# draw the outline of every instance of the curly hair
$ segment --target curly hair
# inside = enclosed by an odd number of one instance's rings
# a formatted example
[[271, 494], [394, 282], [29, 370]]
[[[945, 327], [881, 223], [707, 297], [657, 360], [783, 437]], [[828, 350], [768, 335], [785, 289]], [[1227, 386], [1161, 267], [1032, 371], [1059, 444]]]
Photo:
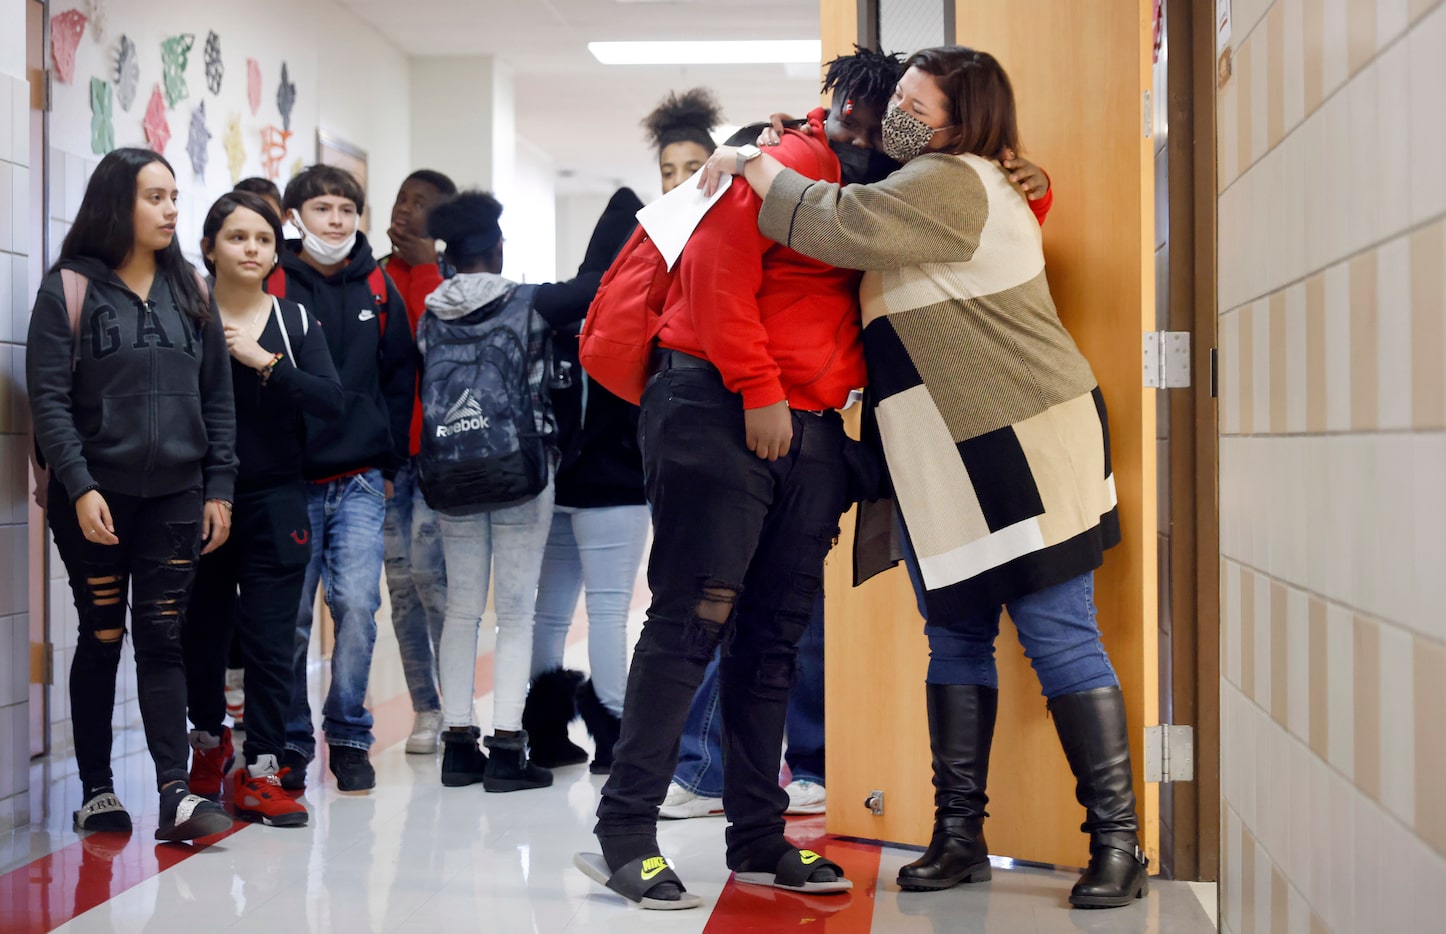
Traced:
[[871, 106], [881, 112], [885, 109], [897, 84], [905, 70], [901, 55], [855, 45], [853, 54], [838, 57], [827, 63], [822, 89], [826, 93], [832, 92], [835, 98], [853, 99]]
[[709, 132], [722, 121], [722, 109], [712, 91], [699, 87], [682, 93], [672, 92], [650, 113], [641, 122], [650, 140], [659, 152], [673, 143], [687, 141], [700, 144], [710, 155], [716, 147]]

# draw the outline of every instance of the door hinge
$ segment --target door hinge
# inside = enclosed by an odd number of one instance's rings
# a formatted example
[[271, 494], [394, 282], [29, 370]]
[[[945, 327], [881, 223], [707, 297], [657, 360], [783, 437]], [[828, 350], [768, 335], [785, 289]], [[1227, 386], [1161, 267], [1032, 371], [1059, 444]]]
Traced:
[[1151, 91], [1147, 88], [1143, 93], [1143, 137], [1148, 140], [1153, 136], [1154, 118], [1154, 112]]
[[1148, 388], [1182, 388], [1191, 386], [1190, 333], [1183, 331], [1155, 331], [1142, 334], [1142, 357], [1144, 386]]
[[1146, 728], [1145, 743], [1145, 781], [1161, 783], [1194, 781], [1194, 730], [1192, 726], [1162, 724]]
[[47, 68], [43, 70], [42, 93], [42, 112], [49, 113], [53, 111], [54, 87], [54, 73], [53, 69]]
[[1211, 348], [1209, 357], [1210, 367], [1210, 398], [1218, 398], [1218, 348]]

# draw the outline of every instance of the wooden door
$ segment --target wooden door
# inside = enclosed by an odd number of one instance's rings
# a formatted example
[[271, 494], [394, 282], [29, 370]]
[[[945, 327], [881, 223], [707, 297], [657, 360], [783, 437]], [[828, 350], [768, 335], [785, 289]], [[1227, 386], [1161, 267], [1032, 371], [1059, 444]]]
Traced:
[[[1109, 406], [1112, 452], [1124, 539], [1096, 575], [1100, 626], [1126, 695], [1145, 848], [1152, 853], [1157, 841], [1157, 793], [1143, 782], [1143, 729], [1157, 721], [1155, 398], [1141, 383], [1141, 334], [1153, 328], [1153, 147], [1145, 132], [1146, 92], [1150, 85], [1151, 7], [1149, 0], [1026, 0], [1005, 4], [958, 0], [954, 8], [958, 41], [993, 53], [1009, 72], [1017, 96], [1025, 154], [1045, 167], [1053, 181], [1055, 204], [1045, 228], [1046, 269], [1061, 317], [1092, 364]], [[932, 792], [923, 685], [928, 650], [907, 578], [899, 568], [858, 589], [850, 588], [852, 517], [846, 517], [844, 535], [828, 566], [827, 653], [828, 829], [831, 833], [912, 844], [927, 843], [932, 819]], [[1072, 781], [1037, 683], [1008, 624], [997, 642], [1002, 698], [990, 780], [988, 838], [992, 852], [1020, 859], [1081, 866], [1088, 858]], [[856, 3], [823, 0], [824, 59], [848, 50], [839, 26]], [[864, 802], [873, 790], [884, 791], [884, 814], [872, 815]]]

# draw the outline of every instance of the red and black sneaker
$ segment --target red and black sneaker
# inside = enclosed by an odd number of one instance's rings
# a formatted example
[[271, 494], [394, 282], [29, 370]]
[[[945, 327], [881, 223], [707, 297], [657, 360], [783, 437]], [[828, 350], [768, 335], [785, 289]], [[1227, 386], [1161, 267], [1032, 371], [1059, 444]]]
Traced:
[[232, 775], [231, 794], [236, 816], [241, 819], [279, 827], [301, 827], [308, 823], [307, 809], [283, 789], [280, 779], [289, 771], [283, 767], [278, 773], [252, 777], [244, 767], [236, 770]]
[[213, 734], [200, 731], [192, 731], [190, 737], [193, 753], [188, 784], [190, 792], [214, 801], [220, 801], [227, 774], [235, 760], [231, 728], [223, 726], [218, 742]]

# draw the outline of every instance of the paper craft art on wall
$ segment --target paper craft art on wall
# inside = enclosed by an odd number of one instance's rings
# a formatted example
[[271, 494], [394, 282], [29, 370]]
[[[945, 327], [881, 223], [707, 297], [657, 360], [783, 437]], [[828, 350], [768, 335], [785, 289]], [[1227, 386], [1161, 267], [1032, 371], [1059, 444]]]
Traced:
[[208, 145], [212, 135], [206, 124], [205, 102], [201, 101], [193, 112], [190, 120], [187, 151], [194, 173], [198, 181], [204, 182], [208, 156]]
[[51, 53], [57, 79], [63, 83], [71, 83], [74, 76], [76, 50], [87, 24], [87, 17], [78, 10], [69, 9], [51, 18]]
[[286, 157], [288, 141], [292, 134], [288, 131], [269, 124], [261, 129], [261, 162], [265, 176], [273, 180], [278, 179], [281, 166]]
[[281, 71], [281, 77], [277, 95], [277, 103], [282, 119], [283, 129], [289, 131], [291, 114], [296, 100], [296, 85], [289, 78], [288, 65], [283, 61]]
[[229, 118], [223, 144], [226, 153], [228, 167], [233, 186], [240, 181], [243, 176], [246, 155], [241, 126], [241, 115], [233, 113]]
[[92, 77], [90, 82], [91, 124], [91, 151], [98, 155], [105, 155], [115, 148], [113, 121], [113, 98], [110, 84], [102, 79]]
[[162, 41], [162, 62], [166, 104], [173, 108], [177, 102], [188, 97], [189, 93], [184, 74], [189, 58], [189, 53], [194, 46], [195, 38], [194, 34], [178, 34]]
[[207, 36], [204, 51], [205, 74], [208, 88], [213, 95], [220, 93], [224, 72], [219, 35], [215, 31], [210, 31]]
[[261, 100], [262, 84], [261, 69], [256, 59], [247, 59], [248, 93], [248, 100], [252, 115], [254, 116], [258, 113]]
[[129, 111], [135, 99], [138, 88], [139, 74], [139, 61], [136, 45], [127, 35], [123, 34], [118, 39], [115, 74], [116, 97], [122, 109]]
[[163, 153], [170, 138], [170, 130], [165, 113], [165, 103], [160, 84], [154, 86], [144, 118], [143, 125], [147, 143], [156, 152]]
[[103, 43], [107, 32], [109, 5], [108, 0], [88, 0], [86, 5], [90, 23], [93, 41], [98, 44]]

